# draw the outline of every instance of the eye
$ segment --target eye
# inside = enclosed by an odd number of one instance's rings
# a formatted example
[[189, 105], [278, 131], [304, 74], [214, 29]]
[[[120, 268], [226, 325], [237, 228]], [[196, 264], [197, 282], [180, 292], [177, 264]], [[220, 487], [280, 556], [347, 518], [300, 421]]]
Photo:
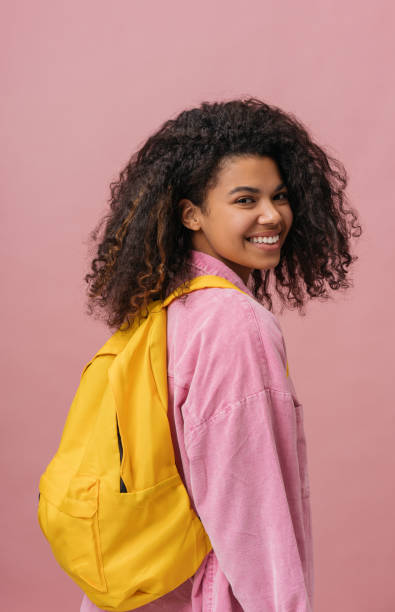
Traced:
[[241, 198], [237, 200], [237, 203], [242, 203], [241, 200], [250, 200], [254, 201], [253, 198], [247, 197], [248, 196]]
[[280, 196], [284, 196], [285, 201], [286, 200], [288, 199], [288, 194], [286, 192], [282, 192], [278, 194], [276, 194], [278, 195], [274, 197]]
[[[288, 198], [288, 196], [287, 192], [282, 192], [273, 197], [281, 199], [285, 202]], [[251, 200], [252, 202], [256, 201], [254, 199], [247, 196], [240, 198], [237, 201], [237, 203], [244, 203], [243, 200]], [[282, 199], [281, 197], [282, 195]]]

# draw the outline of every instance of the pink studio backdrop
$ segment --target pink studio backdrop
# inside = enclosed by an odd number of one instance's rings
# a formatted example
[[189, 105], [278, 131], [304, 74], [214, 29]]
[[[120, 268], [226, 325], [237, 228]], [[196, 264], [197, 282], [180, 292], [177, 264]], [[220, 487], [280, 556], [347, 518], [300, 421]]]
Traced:
[[110, 184], [130, 155], [166, 118], [201, 101], [255, 95], [296, 114], [311, 130], [316, 138], [344, 162], [350, 174], [349, 195], [351, 202], [360, 212], [364, 233], [354, 250], [360, 258], [353, 270], [354, 288], [326, 303], [309, 304], [304, 319], [293, 310], [279, 317], [288, 347], [290, 370], [304, 408], [311, 478], [316, 577], [316, 612], [392, 612], [395, 608], [394, 488], [393, 309], [394, 299], [393, 104], [395, 88], [391, 70], [394, 53], [394, 4], [380, 0], [373, 3], [333, 1], [270, 2], [217, 0], [192, 3], [173, 0], [166, 2], [9, 0], [2, 3], [1, 28], [2, 217], [0, 246], [3, 278], [2, 391], [2, 484], [1, 609], [12, 612], [78, 612], [83, 593], [55, 563], [36, 518], [39, 477], [54, 453], [83, 366], [110, 334], [104, 326], [85, 315], [84, 273], [89, 269], [85, 240], [105, 209]]

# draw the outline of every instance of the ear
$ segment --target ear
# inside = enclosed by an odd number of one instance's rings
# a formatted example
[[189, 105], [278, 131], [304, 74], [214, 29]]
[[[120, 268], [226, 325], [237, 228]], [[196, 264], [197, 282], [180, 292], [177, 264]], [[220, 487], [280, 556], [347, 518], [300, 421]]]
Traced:
[[195, 206], [190, 200], [184, 198], [179, 201], [178, 205], [180, 209], [181, 213], [181, 220], [184, 226], [191, 230], [196, 231], [200, 229], [200, 212], [199, 207]]

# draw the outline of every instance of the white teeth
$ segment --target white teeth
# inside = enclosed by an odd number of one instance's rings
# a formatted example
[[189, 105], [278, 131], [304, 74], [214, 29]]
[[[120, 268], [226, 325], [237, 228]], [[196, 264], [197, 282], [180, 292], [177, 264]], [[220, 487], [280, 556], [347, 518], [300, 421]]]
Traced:
[[248, 239], [251, 242], [263, 243], [270, 244], [276, 243], [279, 239], [279, 235], [275, 235], [277, 236], [267, 237], [252, 237]]

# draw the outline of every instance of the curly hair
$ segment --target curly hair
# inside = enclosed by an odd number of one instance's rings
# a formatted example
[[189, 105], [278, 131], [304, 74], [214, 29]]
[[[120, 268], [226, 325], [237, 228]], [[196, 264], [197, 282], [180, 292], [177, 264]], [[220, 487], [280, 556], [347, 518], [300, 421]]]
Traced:
[[[359, 258], [350, 254], [350, 237], [362, 234], [355, 210], [345, 208], [348, 177], [344, 166], [314, 141], [301, 121], [293, 115], [253, 97], [222, 102], [202, 102], [199, 107], [182, 111], [176, 118], [167, 120], [130, 159], [119, 175], [118, 181], [110, 183], [110, 210], [91, 233], [90, 238], [95, 244], [95, 256], [91, 263], [91, 272], [83, 278], [88, 284], [88, 315], [92, 314], [97, 306], [104, 310], [108, 327], [115, 328], [141, 314], [151, 300], [163, 299], [176, 288], [175, 279], [182, 277], [188, 282], [191, 277], [190, 258], [193, 231], [183, 225], [178, 201], [182, 198], [188, 198], [205, 213], [206, 194], [215, 185], [223, 161], [228, 157], [251, 155], [268, 156], [276, 162], [288, 190], [288, 198], [293, 214], [293, 222], [281, 251], [280, 261], [275, 268], [264, 270], [254, 269], [251, 273], [251, 289], [256, 299], [272, 311], [272, 298], [269, 290], [270, 280], [274, 276], [275, 290], [283, 305], [298, 309], [301, 315], [307, 297], [325, 299], [330, 297], [327, 285], [333, 290], [348, 288], [352, 283], [347, 277], [349, 265]], [[98, 240], [99, 232], [105, 222], [104, 235]]]

